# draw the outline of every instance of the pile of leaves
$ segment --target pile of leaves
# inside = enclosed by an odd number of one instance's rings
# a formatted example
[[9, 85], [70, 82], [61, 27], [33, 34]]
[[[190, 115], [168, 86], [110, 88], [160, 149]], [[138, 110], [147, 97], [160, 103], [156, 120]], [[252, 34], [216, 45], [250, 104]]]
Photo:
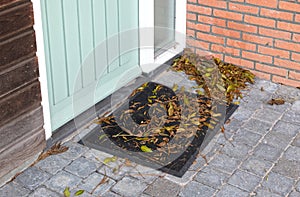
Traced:
[[176, 71], [183, 71], [188, 75], [190, 80], [194, 80], [200, 86], [197, 88], [203, 88], [205, 92], [197, 92], [201, 95], [205, 95], [211, 98], [218, 98], [216, 99], [224, 98], [228, 104], [233, 102], [234, 99], [244, 98], [241, 91], [247, 87], [247, 83], [253, 84], [254, 82], [255, 75], [249, 71], [232, 64], [223, 62], [218, 58], [210, 57], [206, 57], [200, 56], [188, 50], [186, 50], [183, 55], [175, 60], [171, 68]]

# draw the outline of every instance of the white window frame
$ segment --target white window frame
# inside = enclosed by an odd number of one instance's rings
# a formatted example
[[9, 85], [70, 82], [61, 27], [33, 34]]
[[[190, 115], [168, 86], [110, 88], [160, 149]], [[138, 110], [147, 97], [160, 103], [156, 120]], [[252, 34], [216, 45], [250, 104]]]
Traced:
[[139, 16], [140, 38], [140, 64], [141, 68], [144, 73], [149, 73], [154, 70], [177, 54], [183, 51], [186, 45], [186, 8], [187, 0], [176, 0], [176, 10], [175, 33], [175, 40], [176, 46], [171, 48], [163, 53], [155, 57], [154, 46], [154, 0], [139, 0]]

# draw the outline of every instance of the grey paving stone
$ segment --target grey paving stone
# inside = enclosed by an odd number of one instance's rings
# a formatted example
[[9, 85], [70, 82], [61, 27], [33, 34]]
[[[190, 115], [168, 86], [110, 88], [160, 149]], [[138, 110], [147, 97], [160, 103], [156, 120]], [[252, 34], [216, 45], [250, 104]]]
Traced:
[[93, 162], [85, 158], [81, 157], [74, 161], [69, 165], [65, 167], [65, 169], [66, 171], [71, 173], [75, 175], [80, 177], [85, 178], [97, 170], [97, 165]]
[[296, 185], [295, 188], [299, 193], [300, 191], [300, 180], [299, 180]]
[[87, 151], [89, 150], [88, 148], [80, 144], [70, 141], [62, 145], [69, 147], [68, 151], [64, 152], [65, 153], [60, 154], [60, 156], [68, 160], [74, 160], [78, 158], [82, 155]]
[[231, 142], [234, 135], [234, 133], [226, 132], [225, 130], [225, 136], [224, 133], [220, 133], [215, 136], [214, 138], [216, 138], [216, 143], [221, 144], [219, 145], [224, 145], [225, 143], [229, 141]]
[[202, 197], [213, 196], [213, 195], [216, 191], [216, 190], [212, 188], [197, 182], [195, 182], [193, 181], [183, 188], [179, 195], [179, 196], [184, 197]]
[[83, 156], [88, 159], [92, 161], [97, 163], [102, 164], [105, 159], [111, 157], [113, 157], [113, 155], [100, 151], [93, 149], [91, 149], [85, 153], [84, 154]]
[[22, 197], [27, 196], [30, 192], [31, 191], [23, 187], [17, 183], [13, 182], [11, 182], [7, 184], [0, 188], [0, 197]]
[[231, 173], [236, 169], [241, 162], [241, 161], [238, 160], [234, 158], [232, 158], [224, 154], [219, 154], [215, 156], [215, 158], [208, 164], [210, 165], [216, 169], [220, 170], [224, 172]]
[[193, 179], [197, 173], [197, 171], [193, 170], [189, 170], [181, 177], [176, 177], [172, 175], [168, 174], [164, 177], [164, 178], [173, 182], [181, 186], [184, 186], [190, 183]]
[[299, 133], [300, 129], [300, 125], [298, 125], [290, 123], [283, 121], [278, 121], [272, 130], [275, 132], [284, 134], [285, 135], [290, 137], [294, 137], [295, 136]]
[[116, 184], [116, 182], [112, 179], [108, 178], [106, 182], [103, 184], [102, 184], [95, 189], [93, 193], [94, 196], [101, 196], [105, 193], [106, 193], [110, 190], [112, 186]]
[[202, 170], [195, 176], [194, 180], [203, 184], [214, 188], [217, 189], [223, 184], [225, 183], [230, 176], [229, 174], [221, 172], [209, 166], [207, 166]]
[[265, 189], [261, 188], [260, 188], [255, 192], [257, 197], [282, 197], [278, 194], [276, 194], [269, 191]]
[[270, 109], [274, 110], [278, 112], [283, 113], [289, 109], [290, 109], [292, 105], [290, 103], [286, 103], [282, 105], [271, 105], [267, 104], [267, 100], [263, 105], [263, 108]]
[[248, 159], [244, 161], [241, 167], [242, 170], [250, 172], [255, 174], [259, 176], [264, 176], [268, 170], [272, 167], [272, 163], [255, 157], [249, 157]]
[[276, 172], [285, 176], [297, 179], [298, 178], [300, 177], [300, 161], [291, 161], [284, 158], [282, 159], [280, 159], [278, 163], [273, 167], [272, 171]]
[[251, 117], [254, 113], [255, 112], [254, 110], [250, 110], [245, 108], [238, 108], [235, 113], [234, 113], [232, 117], [240, 121], [245, 121], [251, 118]]
[[[156, 77], [151, 81], [158, 83], [159, 83], [166, 86], [171, 88], [172, 86], [173, 88], [174, 83], [178, 84], [183, 80], [185, 79], [180, 75], [181, 74], [176, 72], [170, 71], [166, 71], [162, 73], [158, 76]], [[173, 80], [170, 80], [171, 79]]]
[[170, 197], [177, 196], [180, 190], [180, 186], [168, 180], [161, 178], [159, 178], [145, 190], [144, 193], [147, 194], [151, 196], [162, 197]]
[[261, 109], [254, 114], [254, 118], [265, 121], [271, 123], [276, 122], [282, 115], [282, 113], [280, 113], [275, 110], [267, 108], [263, 108], [265, 109]]
[[117, 194], [110, 191], [108, 192], [107, 192], [100, 197], [121, 197], [121, 196]]
[[294, 146], [300, 147], [300, 131], [299, 133], [295, 139], [294, 140], [292, 144]]
[[108, 166], [104, 165], [100, 167], [97, 171], [98, 172], [111, 178], [115, 180], [119, 180], [123, 178], [127, 173], [127, 172], [120, 170], [120, 168], [122, 165], [123, 164], [119, 164], [115, 163], [116, 164], [109, 164], [112, 166]]
[[296, 161], [300, 161], [300, 147], [292, 146], [290, 146], [286, 151], [283, 156], [283, 158], [288, 159], [286, 160]]
[[90, 193], [92, 193], [92, 192], [98, 185], [103, 179], [104, 177], [104, 175], [100, 174], [95, 172], [95, 173], [92, 174], [82, 181], [82, 183], [77, 187], [84, 190]]
[[277, 91], [276, 90], [276, 95], [278, 95], [285, 99], [287, 102], [291, 102], [291, 103], [297, 100], [299, 100], [300, 91], [297, 89], [296, 88], [283, 85], [280, 85]]
[[216, 195], [216, 197], [234, 197], [232, 196], [237, 197], [248, 197], [248, 192], [246, 192], [238, 188], [227, 184], [228, 185], [224, 185], [221, 189]]
[[164, 176], [164, 173], [161, 172], [145, 166], [139, 165], [137, 165], [134, 170], [130, 173], [130, 177], [131, 176], [145, 183], [150, 184], [154, 182], [155, 180], [161, 176]]
[[265, 134], [268, 130], [269, 131], [272, 125], [273, 124], [265, 122], [255, 119], [254, 120], [253, 118], [248, 121], [247, 121], [245, 125], [243, 125], [243, 128], [247, 129], [254, 132], [261, 134]]
[[227, 142], [221, 151], [223, 153], [229, 156], [230, 157], [237, 158], [235, 159], [241, 160], [245, 158], [247, 156], [251, 149], [251, 147], [244, 144], [240, 144], [235, 142], [233, 142], [233, 146], [231, 143]]
[[289, 195], [289, 197], [300, 197], [300, 192], [294, 191], [292, 191]]
[[60, 171], [66, 166], [70, 163], [72, 162], [72, 160], [68, 160], [61, 157], [61, 155], [52, 155], [54, 156], [50, 156], [43, 160], [38, 162], [35, 166], [53, 175]]
[[254, 86], [258, 88], [259, 90], [262, 86], [264, 90], [264, 91], [268, 92], [272, 94], [276, 92], [278, 90], [279, 86], [278, 84], [270, 82], [270, 81], [258, 79], [257, 81], [256, 79]]
[[230, 122], [225, 124], [224, 123], [225, 132], [232, 132], [234, 133], [238, 131], [244, 123], [243, 121], [238, 120], [234, 118], [230, 118]]
[[262, 185], [264, 187], [268, 190], [270, 191], [278, 194], [284, 196], [289, 193], [292, 189], [294, 181], [292, 179], [288, 178], [276, 173], [272, 172], [263, 180]]
[[300, 123], [300, 113], [297, 111], [298, 112], [294, 111], [289, 111], [287, 112], [286, 112], [282, 118], [282, 120], [288, 122], [299, 125]]
[[249, 146], [253, 146], [256, 145], [261, 138], [262, 136], [259, 134], [255, 133], [243, 128], [241, 128], [233, 137], [233, 142], [245, 144]]
[[82, 179], [70, 173], [63, 171], [61, 171], [55, 175], [46, 182], [45, 185], [46, 187], [59, 193], [62, 194], [66, 187], [68, 187], [71, 189], [76, 187], [80, 183]]
[[271, 131], [264, 137], [263, 142], [267, 144], [277, 148], [280, 149], [284, 149], [291, 143], [292, 139], [292, 138], [284, 134], [272, 131]]
[[240, 188], [249, 192], [253, 191], [254, 190], [256, 186], [258, 186], [261, 180], [261, 178], [255, 175], [250, 174], [247, 172], [242, 171], [238, 170], [229, 178], [228, 183], [236, 187]]
[[278, 159], [282, 151], [282, 150], [279, 149], [269, 145], [265, 144], [260, 144], [254, 151], [254, 156], [259, 157], [257, 158], [263, 159], [269, 161], [274, 161]]
[[128, 177], [124, 177], [123, 179], [118, 182], [114, 187], [113, 185], [112, 191], [113, 191], [123, 196], [128, 197], [137, 196], [141, 195], [148, 185], [143, 182], [142, 182], [139, 180], [132, 178]]
[[35, 167], [31, 167], [27, 169], [15, 179], [16, 182], [28, 189], [33, 190], [40, 186], [41, 185], [48, 179], [50, 178], [50, 174], [46, 173], [47, 172], [42, 171]]
[[42, 197], [40, 196], [47, 197], [62, 197], [62, 194], [59, 194], [44, 187], [39, 187], [41, 188], [37, 188], [33, 193], [28, 196], [33, 197]]

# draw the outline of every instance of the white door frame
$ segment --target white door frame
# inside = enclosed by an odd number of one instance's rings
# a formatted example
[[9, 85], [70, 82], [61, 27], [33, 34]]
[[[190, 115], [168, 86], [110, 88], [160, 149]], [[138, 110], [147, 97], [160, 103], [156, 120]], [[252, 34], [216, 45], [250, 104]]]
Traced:
[[139, 16], [140, 38], [140, 64], [141, 68], [144, 73], [149, 73], [170, 59], [176, 54], [182, 52], [186, 45], [186, 12], [187, 0], [176, 0], [176, 10], [175, 33], [175, 38], [176, 46], [175, 48], [171, 48], [167, 51], [163, 53], [155, 58], [154, 53], [154, 0], [139, 0]]
[[40, 76], [39, 79], [41, 87], [42, 101], [43, 111], [44, 121], [44, 125], [46, 140], [50, 138], [52, 135], [50, 110], [49, 103], [47, 79], [46, 64], [45, 58], [44, 41], [43, 31], [42, 24], [42, 20], [41, 5], [40, 0], [32, 0], [33, 6], [34, 16], [34, 20], [35, 22], [34, 27], [36, 35], [37, 55], [39, 63], [39, 72]]

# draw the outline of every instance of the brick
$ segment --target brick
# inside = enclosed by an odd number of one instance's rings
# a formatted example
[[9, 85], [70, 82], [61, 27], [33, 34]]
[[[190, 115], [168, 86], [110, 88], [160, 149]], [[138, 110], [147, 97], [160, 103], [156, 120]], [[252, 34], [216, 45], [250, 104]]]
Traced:
[[202, 6], [190, 4], [188, 4], [187, 7], [187, 11], [206, 15], [211, 15], [212, 13], [212, 8], [210, 8]]
[[280, 194], [281, 196], [285, 196], [292, 190], [293, 184], [294, 181], [292, 179], [288, 178], [276, 173], [271, 172], [268, 176], [268, 179], [264, 179], [262, 183], [262, 186], [268, 189], [269, 191]]
[[277, 23], [277, 27], [280, 29], [286, 30], [287, 31], [296, 32], [300, 33], [300, 25], [298, 24], [291, 23], [279, 21]]
[[298, 42], [300, 42], [300, 34], [296, 34], [294, 33], [293, 37], [293, 41]]
[[298, 72], [290, 71], [289, 74], [289, 78], [297, 80], [300, 80], [300, 73]]
[[206, 16], [202, 15], [198, 15], [198, 20], [199, 22], [211, 25], [225, 27], [226, 25], [226, 20], [220, 19], [213, 17]]
[[257, 33], [258, 28], [255, 26], [247, 24], [241, 23], [237, 23], [232, 21], [228, 21], [228, 28], [236, 30], [240, 30], [240, 31], [252, 33]]
[[259, 34], [272, 37], [275, 38], [279, 38], [289, 40], [291, 39], [291, 33], [283, 31], [278, 30], [274, 30], [261, 27], [259, 29]]
[[263, 54], [254, 53], [246, 51], [242, 51], [242, 57], [248, 59], [253, 60], [258, 62], [271, 63], [272, 63], [272, 58], [271, 56], [261, 55]]
[[280, 58], [275, 58], [274, 60], [274, 64], [278, 66], [291, 69], [300, 70], [300, 63], [297, 63], [292, 61], [279, 59]]
[[238, 170], [237, 170], [229, 180], [228, 183], [232, 185], [247, 191], [250, 192], [254, 190], [256, 186], [260, 183], [261, 178], [255, 175], [249, 174], [249, 173]]
[[273, 56], [283, 58], [289, 58], [290, 56], [290, 52], [286, 50], [282, 50], [268, 47], [260, 46], [258, 46], [258, 51], [259, 53]]
[[195, 33], [196, 35], [195, 30], [189, 29], [187, 29], [187, 30], [187, 35], [188, 37], [192, 37], [195, 38]]
[[197, 0], [188, 0], [188, 2], [195, 3], [197, 3]]
[[263, 45], [272, 46], [273, 46], [273, 38], [264, 37], [264, 36], [255, 35], [244, 33], [243, 34], [242, 39], [246, 41], [255, 43]]
[[196, 20], [197, 18], [196, 14], [191, 13], [187, 13], [187, 20]]
[[243, 58], [236, 58], [229, 56], [225, 56], [225, 62], [231, 63], [237, 65], [248, 68], [253, 69], [254, 67], [254, 62], [242, 59]]
[[228, 37], [236, 38], [240, 38], [241, 37], [241, 33], [238, 31], [231, 30], [224, 28], [213, 26], [212, 28], [212, 32], [216, 34], [222, 35]]
[[187, 39], [187, 45], [190, 47], [195, 47], [203, 49], [209, 50], [210, 43], [209, 45], [209, 43], [198, 40], [192, 39]]
[[300, 5], [299, 3], [295, 3], [291, 2], [280, 1], [279, 4], [279, 8], [285, 10], [293, 11], [296, 12], [300, 12]]
[[[196, 181], [192, 181], [181, 191], [179, 196], [190, 196], [188, 197], [197, 196], [213, 196], [213, 195], [216, 191], [216, 190], [212, 188], [207, 186], [200, 183], [194, 182]], [[195, 189], [196, 188], [198, 189]]]
[[292, 53], [292, 60], [296, 61], [300, 61], [300, 54], [298, 53]]
[[227, 39], [227, 45], [238, 48], [246, 50], [255, 51], [256, 51], [256, 45], [254, 44], [249, 43], [237, 40], [229, 39]]
[[222, 10], [214, 9], [213, 14], [215, 16], [222, 18], [233, 20], [242, 21], [242, 19], [243, 15], [238, 13], [226, 11]]
[[187, 27], [193, 29], [204, 32], [210, 32], [210, 25], [208, 25], [197, 23], [192, 22], [188, 21], [187, 22]]
[[280, 40], [275, 40], [275, 47], [283, 49], [287, 49], [287, 50], [299, 52], [300, 50], [300, 44], [297, 44], [292, 42], [288, 42]]
[[251, 70], [252, 73], [257, 77], [263, 79], [270, 80], [271, 79], [271, 75], [267, 73], [264, 73], [259, 71]]
[[224, 38], [219, 36], [215, 36], [210, 34], [200, 33], [202, 32], [197, 32], [197, 38], [202, 40], [214, 43], [223, 44], [224, 44]]
[[264, 1], [260, 0], [246, 0], [246, 3], [252, 4], [257, 6], [261, 6], [273, 8], [277, 8], [278, 0], [262, 0]]
[[255, 68], [260, 71], [263, 71], [264, 72], [273, 74], [285, 77], [286, 75], [287, 77], [287, 70], [285, 69], [279, 68], [272, 66], [262, 64], [258, 63], [257, 62]]
[[296, 87], [300, 87], [300, 82], [298, 81], [285, 78], [277, 76], [273, 76], [272, 81], [276, 83], [280, 83], [291, 86]]
[[221, 45], [213, 44], [211, 45], [211, 49], [214, 53], [214, 51], [223, 53], [228, 54], [235, 56], [239, 56], [240, 52], [240, 50], [238, 49], [227, 47]]
[[226, 9], [227, 7], [227, 3], [226, 1], [214, 0], [206, 1], [208, 0], [198, 0], [198, 4], [209, 6], [213, 7], [222, 8]]
[[244, 13], [258, 14], [259, 8], [254, 6], [245, 5], [236, 3], [231, 3], [230, 1], [229, 6], [229, 10], [231, 10]]
[[260, 13], [261, 16], [265, 16], [267, 17], [279, 19], [292, 21], [293, 19], [293, 14], [288, 12], [279, 11], [271, 9], [261, 8]]
[[300, 14], [296, 14], [295, 18], [295, 22], [296, 22], [300, 23]]
[[258, 25], [260, 26], [275, 27], [275, 20], [271, 19], [264, 18], [260, 17], [251, 16], [249, 15], [245, 15], [244, 20], [246, 22], [252, 24]]

